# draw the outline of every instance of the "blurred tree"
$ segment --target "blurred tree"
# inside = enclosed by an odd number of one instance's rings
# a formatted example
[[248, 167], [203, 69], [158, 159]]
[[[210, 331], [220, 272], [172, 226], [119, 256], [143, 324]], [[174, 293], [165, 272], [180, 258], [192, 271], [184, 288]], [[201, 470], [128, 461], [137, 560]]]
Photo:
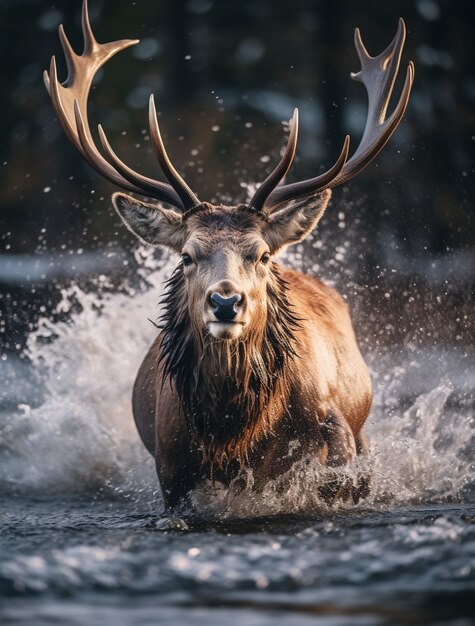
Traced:
[[[92, 0], [90, 10], [95, 31], [100, 41], [139, 36], [143, 44], [111, 61], [92, 94], [92, 118], [108, 127], [114, 147], [131, 164], [157, 176], [157, 168], [148, 143], [146, 101], [151, 90], [157, 94], [167, 144], [175, 162], [203, 197], [226, 196], [242, 199], [241, 181], [259, 181], [272, 166], [282, 141], [281, 120], [288, 119], [295, 104], [300, 106], [302, 114], [298, 162], [289, 176], [310, 176], [334, 158], [348, 129], [356, 147], [367, 107], [363, 88], [349, 79], [349, 72], [358, 68], [352, 41], [353, 27], [359, 25], [371, 53], [378, 53], [391, 39], [400, 13], [407, 19], [409, 34], [403, 63], [412, 57], [416, 63], [416, 80], [407, 118], [376, 163], [351, 185], [350, 198], [369, 198], [357, 212], [382, 242], [389, 228], [406, 255], [443, 253], [448, 248], [463, 248], [473, 243], [472, 192], [473, 104], [475, 97], [471, 44], [472, 5], [436, 0], [404, 0], [396, 5], [386, 2], [345, 3], [338, 0], [301, 0], [273, 2], [251, 0], [229, 3], [206, 0], [169, 0], [158, 3], [103, 0]], [[39, 0], [10, 0], [0, 3], [0, 17], [4, 34], [0, 45], [4, 65], [0, 123], [2, 164], [0, 171], [2, 231], [9, 234], [10, 252], [35, 252], [42, 229], [47, 227], [47, 246], [93, 247], [127, 240], [109, 208], [110, 185], [91, 172], [67, 142], [57, 124], [40, 77], [54, 51], [64, 77], [64, 64], [55, 28], [62, 21], [75, 47], [80, 50], [79, 1], [50, 6]], [[375, 264], [385, 249], [372, 248]], [[347, 195], [337, 192], [337, 202]]]

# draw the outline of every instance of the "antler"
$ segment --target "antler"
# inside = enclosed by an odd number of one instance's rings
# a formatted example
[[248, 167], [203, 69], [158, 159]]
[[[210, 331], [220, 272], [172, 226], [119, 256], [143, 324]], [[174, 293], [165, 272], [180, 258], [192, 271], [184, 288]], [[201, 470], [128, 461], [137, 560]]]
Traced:
[[58, 79], [55, 56], [51, 58], [50, 72], [44, 71], [44, 80], [58, 118], [67, 136], [86, 161], [98, 172], [113, 183], [129, 191], [155, 198], [173, 205], [181, 210], [186, 210], [200, 202], [173, 167], [166, 153], [159, 131], [154, 107], [153, 106], [154, 119], [151, 123], [151, 135], [157, 155], [170, 184], [163, 183], [139, 174], [123, 163], [112, 150], [101, 126], [99, 126], [99, 134], [107, 159], [97, 149], [89, 128], [87, 108], [89, 94], [92, 82], [96, 73], [109, 59], [122, 50], [137, 44], [139, 40], [124, 40], [103, 44], [99, 44], [94, 37], [89, 20], [87, 0], [84, 0], [82, 10], [82, 29], [84, 41], [84, 49], [82, 55], [75, 54], [61, 24], [59, 34], [67, 65], [68, 75], [65, 83], [60, 83]]
[[[59, 31], [60, 39], [67, 63], [68, 75], [64, 84], [58, 81], [55, 57], [51, 59], [50, 73], [44, 72], [45, 84], [60, 122], [70, 140], [89, 164], [111, 182], [127, 190], [164, 201], [184, 211], [199, 204], [199, 200], [173, 166], [166, 152], [159, 128], [153, 96], [150, 97], [149, 110], [150, 133], [157, 159], [170, 184], [166, 184], [139, 174], [122, 162], [112, 149], [101, 126], [97, 127], [106, 158], [98, 151], [89, 128], [87, 106], [90, 89], [95, 74], [109, 59], [120, 51], [138, 43], [138, 40], [124, 40], [103, 44], [97, 42], [92, 32], [88, 15], [87, 0], [83, 0], [82, 29], [84, 40], [84, 50], [80, 56], [74, 52], [61, 24]], [[347, 162], [350, 136], [346, 136], [341, 153], [334, 165], [326, 172], [312, 179], [277, 187], [291, 166], [295, 154], [298, 128], [298, 110], [294, 111], [287, 146], [279, 164], [258, 189], [250, 203], [259, 212], [266, 206], [271, 209], [284, 202], [312, 195], [345, 182], [363, 170], [378, 154], [395, 131], [401, 121], [407, 106], [414, 78], [414, 64], [409, 62], [405, 82], [399, 102], [390, 117], [386, 119], [387, 107], [392, 94], [406, 35], [404, 21], [400, 18], [397, 34], [386, 50], [376, 57], [371, 57], [362, 43], [359, 29], [355, 29], [355, 44], [361, 64], [361, 70], [351, 76], [365, 85], [369, 99], [368, 115], [362, 139], [354, 155]]]
[[290, 122], [290, 131], [288, 141], [280, 162], [271, 174], [265, 180], [260, 186], [250, 201], [250, 205], [257, 210], [260, 211], [269, 195], [286, 175], [293, 161], [296, 149], [298, 136], [298, 109], [295, 107], [292, 119]]
[[[280, 162], [274, 170], [259, 187], [250, 202], [250, 206], [259, 211], [261, 211], [269, 196], [273, 196], [273, 191], [279, 183], [286, 175], [292, 163], [296, 151], [298, 128], [298, 110], [296, 107], [290, 125], [290, 132], [286, 148], [283, 154]], [[334, 165], [325, 173], [318, 177], [320, 183], [323, 187], [334, 178], [342, 169], [346, 161], [348, 155], [350, 138], [347, 134], [340, 155]], [[293, 186], [288, 184], [285, 188]], [[280, 187], [279, 190], [284, 189], [284, 187]]]
[[[385, 51], [375, 57], [371, 57], [362, 43], [359, 29], [355, 29], [355, 45], [361, 64], [361, 71], [351, 74], [352, 78], [364, 84], [368, 94], [368, 115], [362, 139], [354, 155], [346, 162], [349, 145], [349, 136], [346, 137], [343, 149], [335, 165], [325, 173], [314, 178], [272, 189], [268, 185], [258, 199], [259, 206], [252, 205], [260, 210], [265, 204], [270, 209], [284, 202], [316, 194], [327, 188], [336, 187], [359, 173], [377, 156], [394, 132], [401, 121], [407, 106], [414, 78], [414, 64], [410, 61], [407, 69], [406, 78], [398, 104], [390, 117], [386, 119], [387, 107], [392, 94], [405, 40], [406, 30], [404, 22], [400, 17], [396, 37]], [[271, 178], [270, 176], [257, 191], [256, 197]], [[266, 198], [262, 202], [262, 196], [268, 191]], [[274, 173], [281, 167], [280, 163]]]

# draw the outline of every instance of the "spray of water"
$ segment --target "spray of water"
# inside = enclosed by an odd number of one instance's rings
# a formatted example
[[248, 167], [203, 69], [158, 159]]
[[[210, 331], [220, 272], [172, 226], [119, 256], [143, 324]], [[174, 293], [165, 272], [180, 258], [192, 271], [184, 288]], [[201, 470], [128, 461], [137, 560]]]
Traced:
[[[29, 338], [27, 352], [33, 369], [44, 387], [43, 403], [32, 407], [27, 396], [16, 410], [0, 417], [0, 488], [14, 488], [31, 491], [77, 491], [83, 489], [109, 489], [137, 494], [153, 494], [157, 487], [153, 461], [142, 446], [133, 423], [130, 400], [133, 381], [141, 360], [157, 331], [146, 319], [159, 316], [158, 304], [162, 282], [170, 273], [174, 260], [157, 260], [150, 251], [138, 247], [136, 254], [138, 270], [149, 288], [104, 292], [100, 289], [86, 292], [75, 285], [63, 290], [59, 310], [67, 321], [55, 322], [44, 317]], [[375, 385], [375, 400], [367, 431], [371, 444], [370, 457], [341, 470], [341, 477], [351, 480], [360, 472], [372, 471], [372, 495], [362, 506], [435, 501], [457, 497], [473, 484], [473, 418], [468, 407], [450, 405], [454, 390], [453, 380], [433, 375], [408, 398], [408, 385], [413, 382], [414, 356], [403, 352], [394, 357], [375, 353], [368, 355]], [[264, 493], [257, 496], [252, 492], [252, 474], [248, 474], [248, 489], [225, 489], [219, 485], [207, 485], [193, 496], [197, 506], [216, 514], [233, 516], [316, 510], [323, 508], [317, 490], [328, 472], [313, 459], [304, 459], [277, 481], [268, 485]], [[298, 258], [294, 256], [286, 260], [298, 265]], [[441, 354], [431, 356], [440, 362]]]

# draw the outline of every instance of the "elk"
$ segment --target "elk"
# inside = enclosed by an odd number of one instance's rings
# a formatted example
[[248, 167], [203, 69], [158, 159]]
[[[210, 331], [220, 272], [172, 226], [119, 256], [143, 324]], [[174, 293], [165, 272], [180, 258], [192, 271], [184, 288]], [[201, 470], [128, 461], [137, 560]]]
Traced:
[[[211, 478], [227, 485], [245, 468], [253, 470], [257, 492], [289, 469], [296, 460], [311, 455], [326, 467], [340, 467], [368, 450], [362, 430], [373, 402], [370, 375], [358, 348], [347, 306], [341, 295], [318, 279], [282, 266], [274, 259], [281, 250], [304, 239], [315, 229], [330, 200], [331, 190], [357, 175], [376, 157], [399, 125], [407, 107], [414, 76], [413, 62], [409, 62], [401, 96], [391, 115], [386, 115], [398, 70], [405, 39], [405, 25], [401, 18], [393, 42], [378, 56], [370, 57], [356, 28], [355, 43], [362, 69], [351, 77], [365, 85], [368, 97], [368, 115], [361, 143], [349, 159], [349, 135], [334, 165], [314, 178], [282, 185], [295, 155], [299, 114], [294, 110], [287, 145], [277, 166], [258, 188], [250, 202], [229, 206], [211, 204], [200, 200], [177, 171], [168, 157], [159, 129], [153, 94], [149, 103], [150, 136], [158, 163], [169, 183], [149, 178], [128, 167], [114, 152], [100, 124], [98, 130], [102, 151], [95, 144], [88, 122], [87, 101], [94, 75], [113, 55], [139, 42], [129, 39], [100, 45], [93, 36], [85, 0], [82, 11], [84, 50], [80, 56], [74, 52], [61, 25], [58, 33], [67, 62], [68, 76], [64, 83], [59, 82], [54, 55], [44, 80], [56, 114], [68, 138], [92, 168], [115, 185], [127, 191], [159, 201], [151, 205], [119, 191], [111, 199], [124, 225], [143, 242], [164, 247], [182, 256], [165, 287], [160, 331], [141, 364], [133, 390], [133, 414], [142, 442], [154, 458], [165, 505], [171, 509], [186, 501], [190, 491]], [[369, 476], [348, 487], [345, 494], [356, 502], [369, 492]], [[331, 503], [345, 492], [338, 482], [322, 489], [322, 497]]]

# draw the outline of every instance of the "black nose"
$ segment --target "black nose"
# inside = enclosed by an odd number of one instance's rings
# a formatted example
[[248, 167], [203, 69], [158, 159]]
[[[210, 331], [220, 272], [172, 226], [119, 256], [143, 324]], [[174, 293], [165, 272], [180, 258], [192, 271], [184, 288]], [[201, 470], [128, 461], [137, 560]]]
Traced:
[[213, 308], [213, 312], [216, 318], [220, 321], [231, 321], [237, 316], [237, 305], [241, 300], [241, 296], [238, 294], [234, 294], [228, 297], [224, 297], [215, 292], [216, 293], [211, 294], [210, 298]]

